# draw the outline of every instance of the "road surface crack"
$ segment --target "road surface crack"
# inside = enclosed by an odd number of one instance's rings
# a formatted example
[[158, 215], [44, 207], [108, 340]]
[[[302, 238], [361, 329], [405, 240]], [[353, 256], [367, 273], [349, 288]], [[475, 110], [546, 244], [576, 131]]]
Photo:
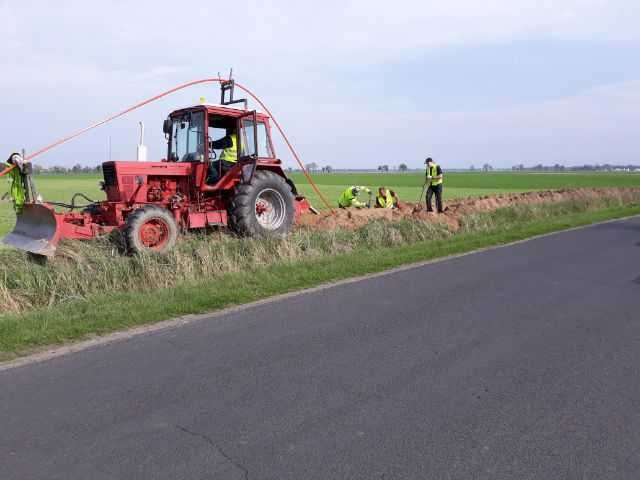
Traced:
[[237, 468], [243, 472], [244, 478], [245, 480], [249, 480], [249, 472], [247, 468], [240, 462], [229, 455], [207, 435], [197, 432], [192, 431], [180, 425], [176, 425], [176, 428], [187, 434], [201, 439], [208, 443], [213, 449], [225, 458], [229, 462]]

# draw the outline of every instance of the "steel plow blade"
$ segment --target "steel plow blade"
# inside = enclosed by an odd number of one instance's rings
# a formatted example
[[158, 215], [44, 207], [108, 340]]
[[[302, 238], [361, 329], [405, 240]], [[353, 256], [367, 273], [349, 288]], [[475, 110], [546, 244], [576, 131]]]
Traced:
[[39, 255], [50, 257], [54, 256], [57, 246], [57, 222], [55, 213], [52, 209], [40, 204], [25, 204], [21, 213], [17, 215], [16, 225], [13, 231], [3, 238], [3, 242], [6, 244], [16, 248]]

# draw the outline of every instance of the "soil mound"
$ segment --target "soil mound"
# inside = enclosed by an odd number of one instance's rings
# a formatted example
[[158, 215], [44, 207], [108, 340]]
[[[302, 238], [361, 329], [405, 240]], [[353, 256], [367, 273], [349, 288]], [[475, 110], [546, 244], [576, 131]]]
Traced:
[[461, 217], [475, 213], [490, 211], [513, 205], [549, 203], [571, 200], [595, 200], [615, 196], [632, 199], [634, 195], [638, 195], [638, 189], [630, 188], [579, 188], [530, 192], [479, 197], [456, 200], [445, 202], [445, 212], [441, 214], [427, 212], [423, 205], [401, 202], [401, 208], [396, 210], [378, 209], [336, 209], [333, 214], [322, 212], [318, 215], [306, 214], [299, 219], [298, 226], [303, 227], [330, 230], [339, 228], [356, 229], [361, 227], [370, 222], [378, 220], [389, 220], [412, 219], [419, 221], [445, 223], [453, 230], [458, 230]]

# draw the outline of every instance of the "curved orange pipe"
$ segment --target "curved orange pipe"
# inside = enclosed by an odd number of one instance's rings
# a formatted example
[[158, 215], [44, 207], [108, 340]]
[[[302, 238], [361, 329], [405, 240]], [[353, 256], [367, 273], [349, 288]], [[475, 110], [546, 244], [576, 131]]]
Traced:
[[[93, 129], [101, 126], [146, 105], [178, 91], [196, 85], [206, 83], [222, 83], [225, 79], [215, 77], [191, 81], [177, 86], [138, 103], [106, 118], [68, 135], [26, 156], [25, 161], [29, 161], [42, 154], [72, 140], [85, 133]], [[265, 104], [251, 91], [246, 87], [236, 82], [235, 85], [252, 97], [264, 110], [272, 119], [278, 130], [305, 176], [316, 193], [328, 209], [333, 213], [334, 211], [332, 207], [313, 181], [306, 168], [277, 120], [273, 115]]]
[[4, 176], [11, 172], [12, 170], [16, 168], [16, 165], [14, 164], [8, 167], [0, 172], [0, 177]]

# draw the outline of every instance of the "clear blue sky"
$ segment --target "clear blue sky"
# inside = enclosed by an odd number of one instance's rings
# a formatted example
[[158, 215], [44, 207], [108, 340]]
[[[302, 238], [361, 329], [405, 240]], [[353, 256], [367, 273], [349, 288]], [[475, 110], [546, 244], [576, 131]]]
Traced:
[[[6, 155], [18, 148], [33, 150], [62, 135], [178, 83], [227, 71], [232, 65], [236, 77], [261, 95], [279, 118], [306, 161], [341, 168], [405, 163], [417, 168], [428, 154], [450, 168], [490, 163], [497, 167], [526, 164], [640, 163], [640, 2], [629, 0], [516, 0], [380, 1], [374, 0], [306, 2], [270, 1], [219, 2], [211, 0], [118, 2], [0, 0], [0, 52], [4, 67], [0, 80], [0, 107], [4, 115], [0, 129], [0, 144]], [[201, 95], [214, 102], [220, 95], [215, 87], [196, 87], [115, 122], [41, 158], [42, 164], [97, 164], [105, 160], [109, 136], [114, 159], [134, 158], [138, 120], [145, 121], [151, 158], [161, 158], [164, 152], [161, 122], [170, 110], [197, 102]], [[278, 150], [286, 164], [293, 165], [285, 149]]]

